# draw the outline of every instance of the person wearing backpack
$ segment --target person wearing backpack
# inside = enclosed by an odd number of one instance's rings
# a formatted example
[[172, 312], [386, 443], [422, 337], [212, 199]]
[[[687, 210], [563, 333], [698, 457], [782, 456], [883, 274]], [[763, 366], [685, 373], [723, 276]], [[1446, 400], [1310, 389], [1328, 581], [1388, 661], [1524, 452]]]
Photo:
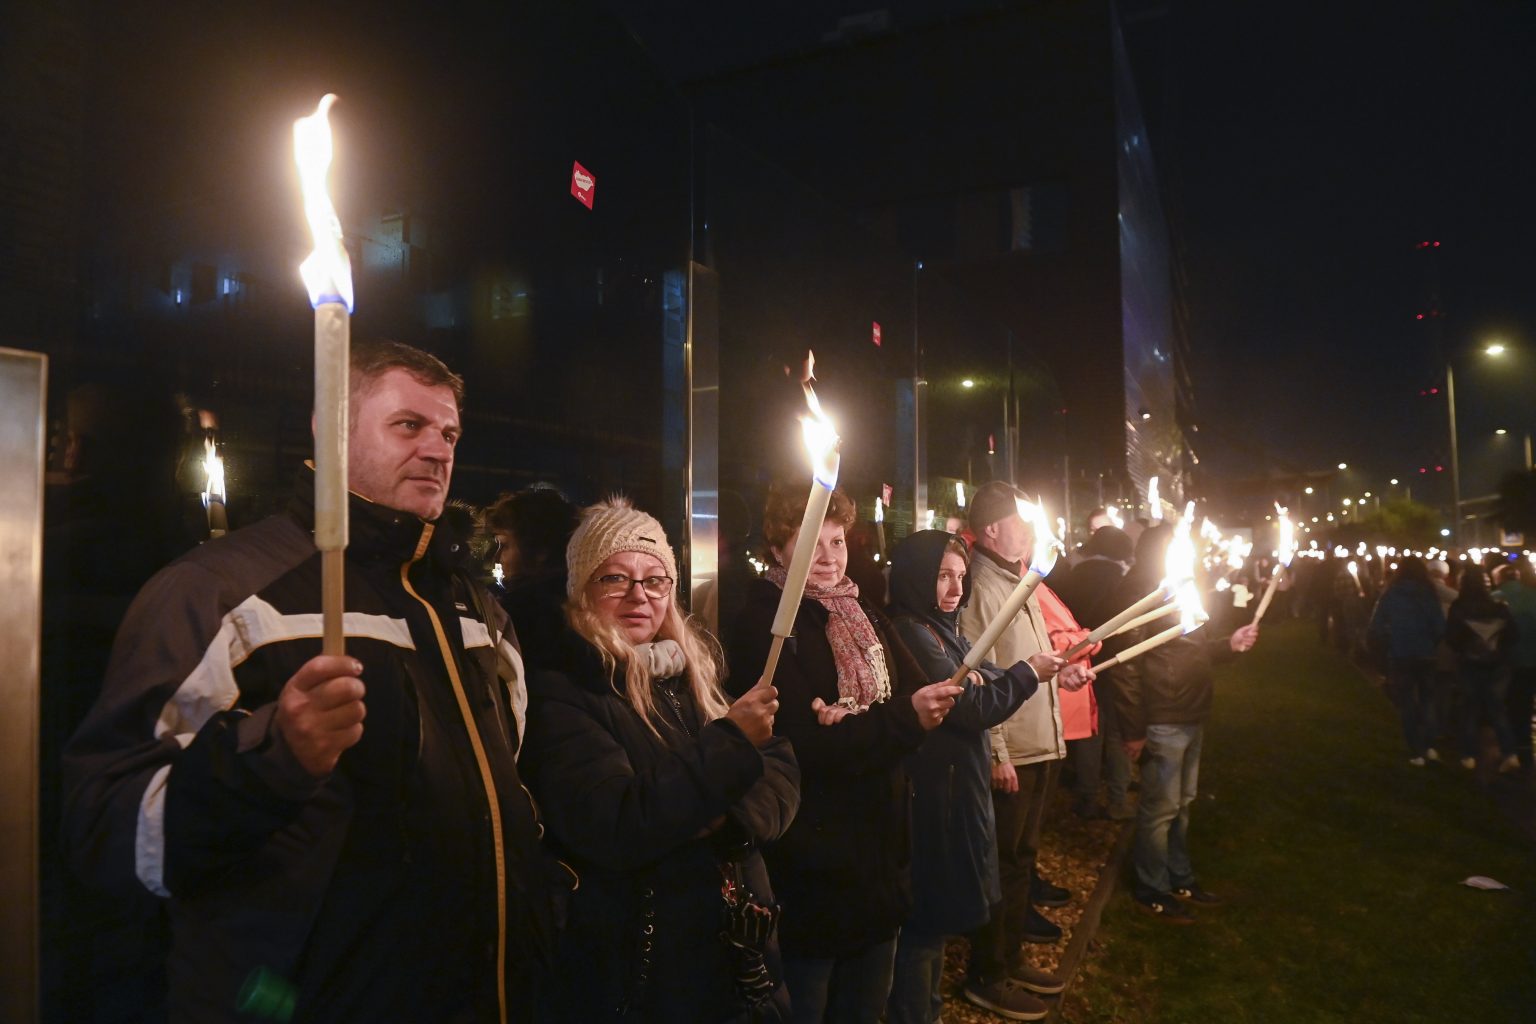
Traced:
[[1500, 773], [1520, 770], [1505, 706], [1505, 696], [1511, 677], [1514, 645], [1520, 634], [1509, 606], [1490, 593], [1486, 574], [1479, 565], [1468, 565], [1462, 574], [1458, 598], [1452, 602], [1447, 619], [1446, 641], [1457, 657], [1458, 674], [1462, 685], [1462, 767], [1471, 771], [1478, 764], [1480, 718], [1486, 718], [1496, 734], [1501, 760]]

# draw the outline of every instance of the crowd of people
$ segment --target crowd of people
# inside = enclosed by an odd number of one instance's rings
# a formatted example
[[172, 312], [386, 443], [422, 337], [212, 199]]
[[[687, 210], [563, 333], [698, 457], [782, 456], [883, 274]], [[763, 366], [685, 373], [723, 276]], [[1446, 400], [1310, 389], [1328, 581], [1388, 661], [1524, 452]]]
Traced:
[[[1037, 588], [974, 670], [962, 660], [1030, 566], [1034, 539], [1006, 482], [979, 487], [960, 531], [918, 530], [891, 550], [888, 577], [850, 579], [852, 501], [835, 491], [817, 537], [800, 538], [804, 485], [771, 487], [761, 518], [767, 573], [745, 577], [715, 636], [680, 601], [678, 557], [660, 521], [618, 496], [579, 510], [550, 488], [510, 494], [486, 512], [502, 582], [486, 588], [468, 542], [445, 517], [463, 382], [435, 357], [400, 344], [354, 350], [344, 655], [323, 655], [313, 487], [304, 483], [289, 510], [195, 549], [152, 578], [123, 619], [100, 698], [64, 753], [64, 850], [75, 873], [107, 891], [161, 899], [171, 924], [165, 1003], [170, 1020], [653, 1021], [931, 1022], [939, 1019], [944, 944], [969, 938], [964, 998], [1012, 1020], [1042, 1019], [1063, 979], [1029, 964], [1024, 944], [1059, 941], [1063, 930], [1039, 909], [1065, 906], [1073, 895], [1040, 873], [1038, 850], [1064, 764], [1072, 766], [1075, 814], [1136, 820], [1133, 900], [1150, 915], [1181, 924], [1218, 902], [1191, 865], [1188, 834], [1217, 665], [1253, 647], [1259, 628], [1227, 616], [1100, 675], [1091, 664], [1165, 628], [1159, 621], [1083, 646], [1089, 631], [1157, 586], [1174, 529], [1163, 523], [1121, 530], [1096, 513], [1086, 545]], [[800, 543], [816, 544], [791, 639], [765, 674], [788, 567]], [[1467, 653], [1487, 633], [1489, 595], [1464, 582], [1446, 640]], [[1403, 614], [1433, 619], [1403, 572]], [[1387, 629], [1405, 660], [1427, 657], [1394, 622]], [[1501, 651], [1532, 637], [1508, 621], [1497, 632]], [[1497, 684], [1484, 674], [1477, 699], [1491, 713]]]

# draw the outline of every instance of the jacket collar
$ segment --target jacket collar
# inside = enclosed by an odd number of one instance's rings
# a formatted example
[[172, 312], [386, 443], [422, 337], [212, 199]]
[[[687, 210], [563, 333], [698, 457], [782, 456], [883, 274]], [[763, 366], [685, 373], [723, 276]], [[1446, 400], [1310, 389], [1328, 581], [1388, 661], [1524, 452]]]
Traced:
[[993, 565], [1008, 572], [1017, 578], [1022, 576], [1022, 563], [1007, 561], [987, 547], [977, 544], [975, 551], [977, 557], [984, 558]]
[[[348, 554], [351, 559], [399, 564], [419, 558], [450, 572], [466, 563], [469, 555], [467, 541], [449, 529], [444, 517], [429, 522], [415, 515], [376, 503], [353, 492], [348, 493]], [[313, 530], [315, 519], [314, 470], [307, 465], [300, 471], [288, 511], [307, 529]]]

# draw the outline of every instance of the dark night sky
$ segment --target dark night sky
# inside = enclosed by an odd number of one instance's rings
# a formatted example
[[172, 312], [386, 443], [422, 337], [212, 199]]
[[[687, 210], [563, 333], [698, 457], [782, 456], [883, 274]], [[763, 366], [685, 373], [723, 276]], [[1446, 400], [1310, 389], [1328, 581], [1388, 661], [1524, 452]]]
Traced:
[[[1446, 460], [1445, 407], [1418, 392], [1440, 382], [1440, 342], [1413, 314], [1428, 307], [1428, 281], [1439, 277], [1444, 345], [1458, 351], [1493, 335], [1529, 349], [1497, 376], [1469, 361], [1459, 380], [1466, 494], [1491, 490], [1501, 455], [1490, 447], [1494, 424], [1518, 431], [1536, 426], [1523, 398], [1536, 378], [1536, 260], [1532, 257], [1535, 96], [1530, 56], [1536, 49], [1536, 5], [1514, 3], [1231, 3], [1226, 0], [1174, 0], [1165, 4], [1128, 2], [1126, 33], [1185, 255], [1201, 457], [1218, 473], [1252, 473], [1266, 458], [1284, 468], [1323, 469], [1343, 460], [1359, 467], [1362, 489]], [[844, 16], [876, 6], [865, 3], [788, 3], [749, 16], [727, 6], [681, 2], [626, 5], [626, 16], [663, 67], [682, 81], [811, 47]], [[883, 5], [897, 28], [932, 20], [956, 6], [913, 0]], [[1421, 238], [1443, 242], [1432, 258], [1412, 250]]]
[[[1418, 392], [1440, 382], [1437, 329], [1450, 349], [1462, 351], [1461, 419], [1468, 494], [1485, 493], [1513, 458], [1490, 431], [1502, 424], [1514, 435], [1536, 426], [1524, 396], [1536, 380], [1536, 263], [1530, 243], [1536, 223], [1529, 182], [1536, 164], [1535, 4], [1511, 2], [1233, 3], [1226, 0], [1127, 0], [1127, 33], [1185, 261], [1201, 458], [1218, 473], [1251, 473], [1269, 461], [1294, 469], [1320, 469], [1342, 460], [1362, 467], [1362, 487], [1445, 460], [1444, 406]], [[385, 3], [369, 32], [337, 48], [317, 34], [311, 53], [251, 45], [236, 14], [149, 18], [106, 10], [117, 78], [140, 86], [114, 101], [112, 130], [135, 138], [166, 132], [187, 105], [206, 105], [188, 68], [248, 79], [205, 94], [253, 97], [216, 116], [235, 134], [234, 143], [208, 147], [193, 159], [235, 161], [231, 182], [287, 172], [243, 157], [279, 153], [297, 98], [317, 92], [319, 54], [345, 53], [339, 88], [401, 64], [401, 54], [427, 54], [431, 74], [418, 62], [372, 102], [415, 111], [414, 123], [451, 125], [454, 102], [476, 93], [465, 69], [495, 63], [494, 31], [467, 32], [458, 20]], [[682, 0], [611, 3], [665, 72], [681, 82], [812, 48], [845, 16], [883, 8], [897, 31], [993, 4], [980, 0], [792, 0], [763, 7]], [[473, 184], [473, 164], [450, 158], [456, 147], [365, 139], [358, 162], [385, 177]], [[173, 175], [154, 163], [98, 171], [112, 193], [139, 197], [128, 209], [153, 204], [140, 188]], [[1499, 374], [1467, 349], [1495, 335], [1515, 346]], [[1432, 258], [1446, 318], [1428, 329], [1412, 315], [1425, 307]], [[289, 208], [284, 220], [253, 212], [253, 218], [302, 242]], [[177, 102], [142, 110], [131, 97], [168, 94]], [[1427, 237], [1443, 242], [1431, 259], [1411, 247]]]

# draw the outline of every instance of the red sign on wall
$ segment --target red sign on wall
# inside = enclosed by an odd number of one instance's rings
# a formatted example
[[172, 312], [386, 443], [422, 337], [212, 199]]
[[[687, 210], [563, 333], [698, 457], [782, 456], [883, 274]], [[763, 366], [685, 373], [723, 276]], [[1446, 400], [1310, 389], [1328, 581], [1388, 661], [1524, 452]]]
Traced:
[[881, 326], [877, 320], [872, 325], [872, 341], [875, 346], [880, 347], [882, 343]]
[[596, 181], [594, 176], [578, 162], [573, 162], [573, 166], [571, 178], [571, 195], [589, 209], [593, 208]]

